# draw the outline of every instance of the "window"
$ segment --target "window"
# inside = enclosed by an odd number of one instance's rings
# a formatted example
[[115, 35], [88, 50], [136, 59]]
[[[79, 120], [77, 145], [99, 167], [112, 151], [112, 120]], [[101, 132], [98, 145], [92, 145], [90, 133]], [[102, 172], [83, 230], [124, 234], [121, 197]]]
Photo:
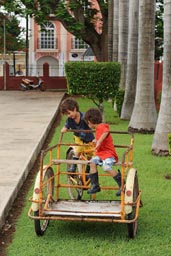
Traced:
[[48, 22], [46, 23], [42, 26], [40, 38], [40, 48], [43, 49], [55, 49], [56, 47], [55, 35], [54, 26], [52, 23]]
[[74, 37], [72, 41], [72, 49], [84, 49], [88, 48], [88, 44], [87, 44], [81, 39]]

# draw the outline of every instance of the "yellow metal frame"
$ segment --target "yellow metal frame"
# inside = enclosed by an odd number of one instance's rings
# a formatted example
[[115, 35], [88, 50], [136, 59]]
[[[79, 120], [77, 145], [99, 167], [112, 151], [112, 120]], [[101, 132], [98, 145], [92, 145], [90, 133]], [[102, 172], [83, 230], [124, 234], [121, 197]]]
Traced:
[[[133, 190], [133, 183], [136, 171], [133, 167], [133, 154], [134, 136], [130, 134], [130, 145], [115, 145], [116, 148], [121, 148], [125, 149], [125, 150], [122, 156], [121, 162], [119, 162], [114, 166], [118, 166], [121, 168], [122, 186], [120, 204], [121, 211], [120, 212], [120, 218], [102, 218], [80, 217], [58, 216], [45, 216], [43, 212], [48, 211], [48, 205], [53, 201], [57, 202], [60, 198], [60, 189], [63, 188], [73, 187], [77, 188], [88, 189], [90, 180], [87, 183], [86, 179], [85, 166], [89, 161], [86, 157], [86, 151], [81, 154], [80, 160], [71, 160], [61, 159], [61, 147], [64, 146], [69, 147], [76, 146], [76, 144], [70, 143], [62, 143], [63, 133], [60, 138], [59, 143], [42, 151], [40, 161], [40, 169], [36, 179], [34, 188], [33, 197], [29, 199], [32, 203], [28, 213], [28, 216], [33, 219], [50, 220], [73, 220], [77, 221], [82, 220], [86, 221], [107, 222], [131, 223], [136, 221], [138, 219], [139, 209], [141, 202], [141, 191], [139, 191], [139, 194], [135, 202], [133, 200], [133, 196], [128, 198], [125, 192], [127, 190]], [[82, 175], [83, 185], [73, 185], [65, 184], [61, 183], [60, 179], [61, 175], [65, 175], [70, 174], [66, 171], [61, 171], [61, 164], [70, 164], [75, 163], [83, 165], [82, 171]], [[43, 189], [46, 187], [48, 180], [44, 183], [43, 180], [46, 172], [49, 167], [53, 167], [55, 166], [57, 167], [53, 177], [49, 178], [55, 180], [55, 188], [56, 192], [54, 196], [50, 194], [48, 194], [47, 198], [43, 198]], [[135, 215], [134, 219], [129, 220], [125, 217], [132, 211], [132, 206], [135, 206]], [[113, 190], [118, 188], [112, 186], [101, 186], [101, 190]], [[119, 134], [121, 135], [130, 133], [124, 132], [112, 132], [111, 130], [111, 134]], [[45, 165], [45, 158], [48, 154], [49, 161]], [[34, 216], [33, 213], [39, 210], [39, 216]], [[90, 200], [96, 200], [96, 195], [94, 194]], [[53, 152], [56, 151], [56, 157], [57, 158], [53, 159]], [[99, 176], [110, 176], [104, 173], [103, 174], [99, 174]], [[39, 189], [39, 193], [35, 192], [36, 189]], [[124, 184], [126, 177], [129, 178]], [[115, 212], [110, 213], [115, 215]], [[76, 174], [80, 176], [80, 173]]]

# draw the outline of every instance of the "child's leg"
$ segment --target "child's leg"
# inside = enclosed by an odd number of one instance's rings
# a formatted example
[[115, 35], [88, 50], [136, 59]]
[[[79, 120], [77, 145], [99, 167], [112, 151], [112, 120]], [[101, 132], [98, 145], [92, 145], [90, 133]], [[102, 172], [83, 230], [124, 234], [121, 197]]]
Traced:
[[[80, 155], [80, 153], [76, 151], [75, 150], [74, 148], [74, 154], [72, 158], [72, 160], [78, 160]], [[76, 169], [77, 165], [76, 164], [72, 164], [70, 168], [69, 167], [68, 172], [76, 172]]]
[[100, 192], [101, 189], [100, 188], [98, 178], [97, 164], [95, 163], [96, 161], [96, 157], [95, 157], [93, 158], [92, 159], [90, 165], [90, 174], [89, 176], [91, 181], [91, 185], [92, 185], [90, 189], [86, 192], [89, 194], [93, 194], [99, 192]]
[[[73, 158], [72, 156], [72, 160], [78, 160], [80, 156], [82, 148], [82, 146], [83, 142], [81, 141], [79, 137], [74, 136], [75, 145], [76, 144], [80, 144], [80, 146], [75, 146], [73, 147], [74, 153]], [[69, 172], [76, 172], [76, 168], [77, 166], [76, 164], [72, 164], [68, 171]]]
[[119, 171], [117, 172], [114, 170], [112, 170], [108, 171], [110, 170], [106, 171], [111, 175], [118, 185], [119, 187], [118, 191], [116, 192], [116, 196], [120, 196], [121, 194], [121, 184], [122, 186], [121, 181], [121, 173]]
[[108, 172], [113, 178], [115, 180], [119, 187], [119, 189], [116, 193], [116, 196], [120, 196], [121, 192], [121, 173], [114, 170], [112, 170], [113, 164], [115, 163], [115, 159], [111, 158], [108, 158], [104, 160], [103, 163], [103, 167], [104, 171]]

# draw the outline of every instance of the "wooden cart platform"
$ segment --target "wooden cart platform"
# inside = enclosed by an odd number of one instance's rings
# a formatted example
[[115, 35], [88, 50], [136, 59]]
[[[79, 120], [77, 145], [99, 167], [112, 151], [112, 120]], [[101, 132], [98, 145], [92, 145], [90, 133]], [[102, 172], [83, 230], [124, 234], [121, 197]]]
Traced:
[[96, 200], [90, 201], [86, 201], [66, 200], [60, 200], [56, 203], [54, 202], [45, 212], [44, 210], [44, 215], [46, 216], [50, 215], [51, 216], [60, 216], [81, 217], [95, 217], [99, 218], [99, 217], [103, 218], [104, 217], [113, 218], [117, 218], [121, 216], [120, 211], [121, 211], [120, 202], [121, 201], [99, 201], [97, 202]]

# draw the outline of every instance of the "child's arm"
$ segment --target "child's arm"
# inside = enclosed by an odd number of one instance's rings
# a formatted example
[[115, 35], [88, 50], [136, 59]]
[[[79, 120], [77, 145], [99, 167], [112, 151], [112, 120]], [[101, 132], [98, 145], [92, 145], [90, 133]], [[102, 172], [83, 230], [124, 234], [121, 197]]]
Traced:
[[99, 139], [96, 143], [96, 149], [100, 146], [104, 139], [108, 136], [109, 132], [110, 131], [107, 131], [105, 132], [101, 135]]
[[61, 133], [64, 133], [68, 131], [67, 127], [64, 126], [61, 130]]

